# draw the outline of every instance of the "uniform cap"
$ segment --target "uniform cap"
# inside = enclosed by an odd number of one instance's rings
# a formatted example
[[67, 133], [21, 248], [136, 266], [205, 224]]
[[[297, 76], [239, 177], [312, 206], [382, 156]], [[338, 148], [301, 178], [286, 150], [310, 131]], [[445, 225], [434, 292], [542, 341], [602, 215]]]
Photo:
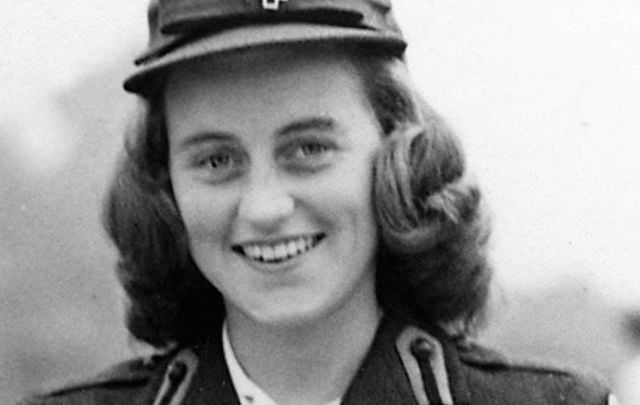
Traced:
[[335, 42], [358, 43], [380, 47], [391, 53], [402, 54], [407, 45], [392, 13], [391, 0], [151, 0], [148, 11], [149, 35], [149, 45], [147, 50], [135, 60], [136, 69], [123, 83], [127, 91], [144, 95], [149, 92], [154, 82], [176, 64], [204, 56], [274, 44], [288, 44], [322, 42]]

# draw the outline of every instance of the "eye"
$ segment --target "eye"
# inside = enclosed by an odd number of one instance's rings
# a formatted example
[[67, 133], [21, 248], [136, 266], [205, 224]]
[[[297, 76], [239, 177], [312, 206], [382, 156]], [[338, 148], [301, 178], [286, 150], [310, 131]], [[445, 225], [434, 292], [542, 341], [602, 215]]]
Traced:
[[195, 166], [207, 180], [217, 182], [229, 180], [235, 177], [241, 173], [243, 169], [245, 160], [241, 152], [231, 149], [232, 150], [222, 149], [224, 150], [204, 151], [195, 158]]
[[310, 157], [316, 157], [321, 154], [329, 152], [331, 149], [329, 146], [318, 142], [310, 142], [302, 144], [298, 147], [297, 152], [301, 158]]
[[282, 150], [281, 159], [287, 168], [294, 170], [307, 171], [313, 171], [318, 170], [330, 164], [337, 150], [337, 146], [330, 139], [297, 139], [283, 147]]
[[218, 154], [210, 156], [205, 160], [204, 164], [208, 165], [208, 167], [215, 170], [219, 170], [228, 167], [233, 164], [233, 158], [228, 154]]

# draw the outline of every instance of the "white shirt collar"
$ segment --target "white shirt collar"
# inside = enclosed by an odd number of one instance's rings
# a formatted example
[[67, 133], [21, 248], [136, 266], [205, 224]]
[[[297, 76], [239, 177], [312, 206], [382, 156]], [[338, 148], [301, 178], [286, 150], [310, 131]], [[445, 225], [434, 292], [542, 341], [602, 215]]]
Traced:
[[[223, 350], [225, 361], [229, 370], [230, 376], [239, 398], [241, 405], [277, 405], [275, 401], [265, 392], [252, 381], [246, 374], [239, 363], [231, 346], [228, 334], [226, 321], [222, 329], [222, 338]], [[340, 405], [341, 398], [339, 398], [326, 404], [327, 405]]]

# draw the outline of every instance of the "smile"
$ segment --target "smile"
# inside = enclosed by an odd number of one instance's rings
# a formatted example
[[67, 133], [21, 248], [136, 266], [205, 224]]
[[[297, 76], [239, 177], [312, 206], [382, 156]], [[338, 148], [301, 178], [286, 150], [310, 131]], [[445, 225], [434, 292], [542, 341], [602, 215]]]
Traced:
[[324, 238], [323, 234], [302, 236], [284, 239], [273, 242], [263, 243], [251, 243], [236, 245], [232, 247], [233, 251], [242, 255], [250, 259], [264, 263], [277, 263], [292, 259], [305, 253], [317, 246], [320, 241]]

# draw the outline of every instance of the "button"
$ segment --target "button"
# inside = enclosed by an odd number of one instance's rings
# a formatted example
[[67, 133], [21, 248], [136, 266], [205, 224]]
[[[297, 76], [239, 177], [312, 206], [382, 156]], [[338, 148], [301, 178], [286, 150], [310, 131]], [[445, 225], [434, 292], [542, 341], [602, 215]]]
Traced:
[[413, 355], [420, 359], [424, 360], [429, 359], [434, 349], [430, 342], [424, 338], [416, 338], [411, 344], [411, 351]]
[[168, 377], [171, 382], [175, 384], [180, 383], [185, 377], [187, 373], [188, 369], [187, 365], [181, 361], [177, 361], [172, 363], [168, 371]]

